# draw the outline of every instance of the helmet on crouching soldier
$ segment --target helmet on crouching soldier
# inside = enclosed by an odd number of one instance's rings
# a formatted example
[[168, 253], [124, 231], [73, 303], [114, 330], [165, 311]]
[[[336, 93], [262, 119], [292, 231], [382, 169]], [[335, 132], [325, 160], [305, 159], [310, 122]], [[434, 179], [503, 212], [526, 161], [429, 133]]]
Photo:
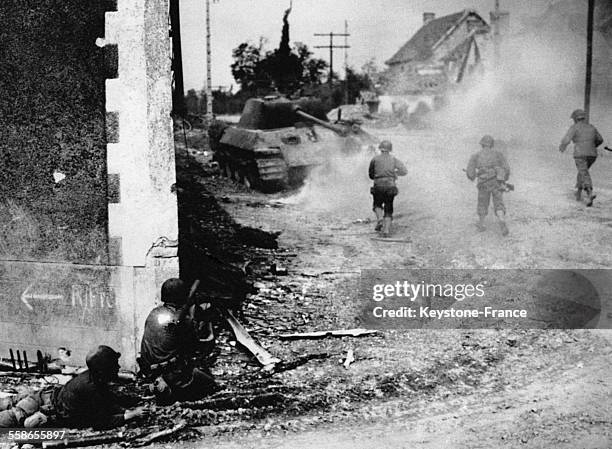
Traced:
[[161, 302], [168, 303], [180, 305], [184, 305], [187, 301], [188, 293], [187, 288], [185, 284], [181, 279], [175, 278], [170, 278], [164, 282], [161, 288]]

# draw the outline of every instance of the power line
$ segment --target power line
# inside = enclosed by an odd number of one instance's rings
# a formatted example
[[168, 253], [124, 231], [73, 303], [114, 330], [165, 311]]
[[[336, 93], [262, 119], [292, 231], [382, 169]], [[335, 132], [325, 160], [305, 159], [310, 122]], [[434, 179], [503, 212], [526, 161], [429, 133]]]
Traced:
[[334, 45], [333, 41], [334, 37], [346, 37], [351, 36], [347, 33], [337, 33], [331, 32], [329, 33], [315, 33], [314, 36], [322, 36], [329, 37], [330, 41], [329, 40], [329, 45], [321, 46], [316, 46], [313, 48], [322, 48], [329, 49], [330, 55], [329, 59], [330, 61], [330, 72], [328, 81], [331, 89], [333, 82], [333, 50], [336, 48], [340, 49], [347, 48], [351, 48], [347, 45]]

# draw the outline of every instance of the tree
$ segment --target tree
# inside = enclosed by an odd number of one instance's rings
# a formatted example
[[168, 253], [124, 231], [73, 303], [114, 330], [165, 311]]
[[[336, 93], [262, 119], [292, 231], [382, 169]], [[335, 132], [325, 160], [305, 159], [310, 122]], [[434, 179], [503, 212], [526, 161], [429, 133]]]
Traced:
[[377, 87], [383, 80], [383, 76], [380, 69], [376, 63], [376, 58], [372, 58], [364, 64], [361, 68], [361, 70], [370, 80], [373, 88]]
[[312, 58], [312, 53], [304, 43], [297, 43], [291, 49], [289, 35], [289, 26], [288, 17], [291, 11], [291, 7], [284, 12], [280, 44], [276, 50], [264, 52], [263, 47], [263, 39], [260, 39], [260, 46], [256, 47], [248, 42], [240, 44], [232, 53], [234, 60], [231, 66], [233, 77], [240, 85], [243, 92], [257, 93], [260, 89], [269, 91], [274, 89], [286, 94], [290, 94], [297, 90], [305, 84], [314, 83], [320, 83], [327, 64], [324, 60]]
[[242, 90], [256, 90], [258, 78], [260, 76], [262, 56], [262, 41], [260, 41], [260, 46], [256, 47], [249, 43], [243, 43], [233, 50], [232, 54], [234, 61], [231, 65], [232, 74], [234, 78], [241, 86]]
[[326, 61], [316, 58], [312, 58], [313, 54], [305, 44], [297, 42], [287, 54], [278, 49], [274, 51], [264, 51], [263, 46], [257, 47], [250, 43], [246, 42], [241, 44], [232, 51], [234, 61], [231, 66], [233, 77], [240, 85], [243, 92], [256, 92], [260, 90], [272, 90], [274, 87], [283, 93], [289, 94], [306, 84], [320, 84], [324, 78], [328, 65]]
[[347, 69], [346, 78], [344, 82], [348, 84], [349, 103], [353, 103], [360, 96], [360, 92], [366, 90], [373, 90], [373, 85], [372, 81], [367, 73], [359, 73], [349, 66]]
[[317, 58], [312, 58], [313, 54], [306, 45], [298, 41], [293, 48], [298, 57], [303, 69], [302, 72], [302, 82], [313, 84], [320, 84], [328, 68], [328, 64], [325, 60]]
[[184, 102], [187, 112], [192, 114], [196, 114], [200, 112], [199, 103], [199, 98], [197, 92], [193, 89], [189, 89], [185, 97]]

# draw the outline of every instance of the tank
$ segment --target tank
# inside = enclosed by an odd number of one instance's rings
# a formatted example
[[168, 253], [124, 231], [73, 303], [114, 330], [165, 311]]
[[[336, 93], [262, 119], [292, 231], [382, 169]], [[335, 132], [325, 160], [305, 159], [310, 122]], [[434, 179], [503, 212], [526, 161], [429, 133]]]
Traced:
[[298, 186], [302, 183], [312, 168], [342, 154], [353, 154], [370, 148], [376, 144], [376, 139], [360, 128], [359, 124], [340, 121], [333, 123], [328, 121], [321, 100], [306, 98], [292, 101], [282, 98], [248, 99], [237, 125], [226, 127], [213, 145], [214, 157], [225, 176], [243, 183], [248, 187], [267, 192], [276, 191]]

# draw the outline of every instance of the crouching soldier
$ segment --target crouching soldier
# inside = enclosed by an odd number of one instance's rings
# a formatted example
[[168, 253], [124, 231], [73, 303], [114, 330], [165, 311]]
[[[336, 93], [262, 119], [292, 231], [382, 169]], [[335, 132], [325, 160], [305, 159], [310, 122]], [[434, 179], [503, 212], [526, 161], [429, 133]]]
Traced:
[[177, 401], [196, 400], [213, 392], [218, 388], [212, 376], [208, 373], [194, 367], [193, 358], [198, 347], [199, 343], [192, 320], [189, 315], [189, 310], [192, 305], [188, 299], [188, 294], [186, 286], [182, 280], [173, 278], [165, 281], [161, 288], [161, 295], [162, 305], [152, 310], [146, 320], [141, 345], [141, 353], [138, 361], [143, 374], [153, 381], [151, 388], [159, 404], [169, 404]]
[[32, 427], [51, 426], [55, 427], [107, 429], [120, 426], [126, 422], [144, 414], [144, 408], [127, 410], [120, 405], [120, 401], [109, 388], [109, 384], [117, 379], [119, 368], [118, 360], [121, 355], [108, 346], [100, 346], [87, 355], [86, 362], [88, 370], [81, 373], [62, 386], [52, 386], [42, 390], [19, 396], [14, 399], [0, 403], [0, 427]]
[[509, 179], [510, 169], [506, 159], [502, 153], [493, 149], [494, 145], [494, 140], [490, 135], [485, 135], [480, 142], [482, 149], [477, 153], [471, 156], [466, 172], [468, 178], [472, 181], [477, 178], [478, 198], [477, 211], [479, 218], [477, 228], [481, 231], [485, 231], [485, 217], [487, 216], [490, 202], [492, 197], [494, 211], [501, 229], [502, 235], [506, 236], [509, 232], [505, 221], [506, 209], [503, 200], [503, 193], [505, 190], [505, 183]]
[[396, 186], [396, 180], [398, 176], [404, 176], [408, 173], [404, 164], [389, 153], [392, 151], [392, 143], [386, 140], [381, 142], [379, 146], [381, 153], [372, 159], [369, 166], [369, 178], [373, 180], [374, 184], [371, 189], [371, 193], [373, 197], [373, 210], [376, 214], [377, 222], [375, 229], [377, 231], [382, 231], [382, 237], [389, 237], [394, 208], [393, 207], [394, 197], [398, 194], [398, 190]]

